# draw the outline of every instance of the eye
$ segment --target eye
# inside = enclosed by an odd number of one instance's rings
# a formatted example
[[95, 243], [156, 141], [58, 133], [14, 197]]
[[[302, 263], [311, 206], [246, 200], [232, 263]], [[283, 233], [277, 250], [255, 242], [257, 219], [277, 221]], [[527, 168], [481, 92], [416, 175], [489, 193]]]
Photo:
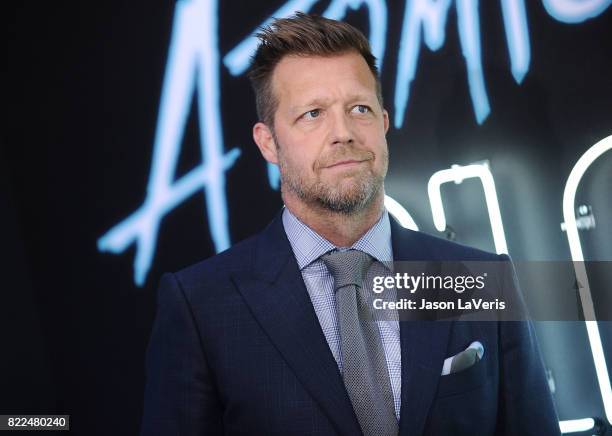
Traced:
[[319, 109], [315, 109], [307, 112], [301, 116], [306, 120], [311, 120], [316, 118], [320, 116], [320, 111]]
[[369, 107], [364, 105], [355, 105], [351, 110], [351, 112], [356, 114], [363, 115], [370, 113], [371, 111]]

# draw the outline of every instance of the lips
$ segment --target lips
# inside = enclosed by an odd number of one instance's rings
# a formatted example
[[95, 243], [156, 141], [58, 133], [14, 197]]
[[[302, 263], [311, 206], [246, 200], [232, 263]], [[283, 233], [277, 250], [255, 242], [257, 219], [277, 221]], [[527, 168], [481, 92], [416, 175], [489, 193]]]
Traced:
[[342, 160], [327, 166], [324, 168], [334, 168], [347, 166], [352, 166], [365, 162], [365, 160], [356, 160], [351, 159], [347, 160]]

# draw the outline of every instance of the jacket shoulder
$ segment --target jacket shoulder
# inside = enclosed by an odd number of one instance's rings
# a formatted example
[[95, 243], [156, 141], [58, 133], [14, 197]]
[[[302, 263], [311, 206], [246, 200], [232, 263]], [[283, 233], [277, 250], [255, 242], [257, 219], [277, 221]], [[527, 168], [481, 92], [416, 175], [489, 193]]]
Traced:
[[220, 284], [219, 282], [229, 278], [230, 274], [234, 272], [239, 272], [250, 268], [251, 263], [256, 242], [256, 234], [242, 241], [237, 243], [224, 251], [180, 270], [174, 273], [178, 281], [186, 288], [198, 287], [208, 283], [213, 283]]

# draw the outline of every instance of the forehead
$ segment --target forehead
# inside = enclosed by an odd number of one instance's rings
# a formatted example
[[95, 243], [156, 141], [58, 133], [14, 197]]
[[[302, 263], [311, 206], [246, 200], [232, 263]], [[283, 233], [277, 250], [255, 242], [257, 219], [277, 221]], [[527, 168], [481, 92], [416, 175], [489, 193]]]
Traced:
[[285, 56], [274, 69], [272, 80], [272, 88], [280, 107], [289, 104], [303, 104], [309, 100], [316, 99], [325, 99], [355, 95], [364, 95], [376, 98], [376, 81], [373, 73], [362, 56], [354, 51], [343, 54], [330, 56]]

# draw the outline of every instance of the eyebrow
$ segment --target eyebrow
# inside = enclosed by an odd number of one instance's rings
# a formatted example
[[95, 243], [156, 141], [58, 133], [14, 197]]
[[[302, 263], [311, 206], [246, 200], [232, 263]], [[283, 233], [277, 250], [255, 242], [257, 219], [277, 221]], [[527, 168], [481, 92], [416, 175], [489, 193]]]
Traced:
[[300, 105], [294, 106], [290, 109], [292, 114], [299, 115], [306, 111], [309, 108], [324, 106], [330, 101], [324, 98], [316, 98], [311, 100], [304, 104]]
[[[294, 106], [295, 107], [290, 108], [291, 113], [297, 115], [301, 114], [309, 108], [314, 108], [322, 106], [326, 106], [329, 102], [329, 99], [323, 98], [314, 98], [306, 103], [306, 104]], [[371, 97], [369, 97], [365, 94], [356, 94], [351, 96], [347, 100], [349, 104], [359, 101], [367, 102], [371, 100]]]

